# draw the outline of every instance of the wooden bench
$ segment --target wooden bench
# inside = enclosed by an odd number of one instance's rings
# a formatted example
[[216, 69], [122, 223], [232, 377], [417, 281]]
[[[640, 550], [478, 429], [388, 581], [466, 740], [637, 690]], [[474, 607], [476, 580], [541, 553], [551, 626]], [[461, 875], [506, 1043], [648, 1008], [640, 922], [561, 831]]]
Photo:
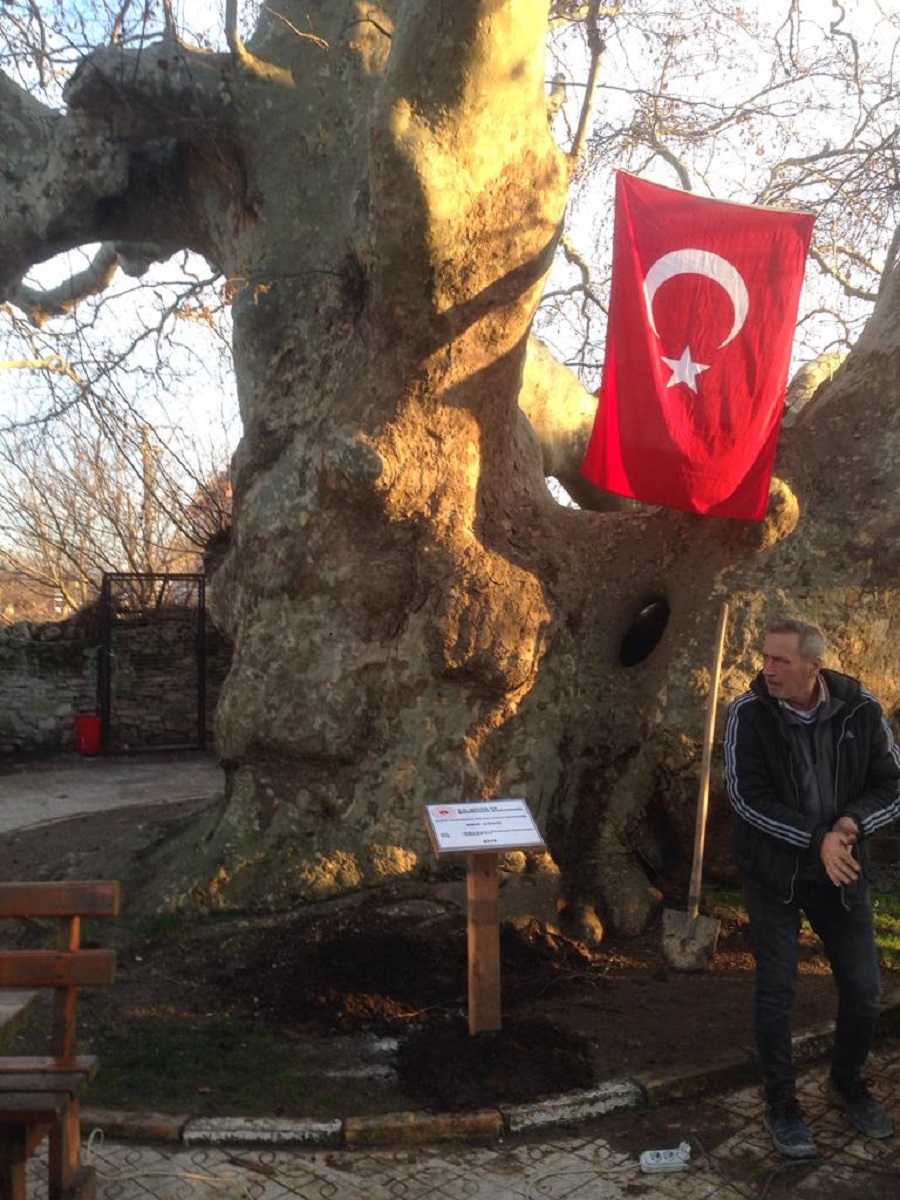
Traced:
[[79, 1096], [98, 1068], [95, 1057], [75, 1055], [76, 1003], [78, 987], [111, 983], [115, 974], [115, 953], [111, 950], [81, 949], [81, 918], [114, 917], [120, 909], [120, 885], [116, 882], [71, 882], [51, 883], [0, 883], [0, 918], [49, 918], [58, 920], [57, 948], [37, 950], [0, 950], [0, 987], [19, 989], [53, 988], [53, 1012], [48, 1056], [0, 1056], [0, 1200], [26, 1200], [26, 1162], [47, 1135], [49, 1158], [49, 1200], [92, 1200], [95, 1189], [95, 1172], [81, 1164]]

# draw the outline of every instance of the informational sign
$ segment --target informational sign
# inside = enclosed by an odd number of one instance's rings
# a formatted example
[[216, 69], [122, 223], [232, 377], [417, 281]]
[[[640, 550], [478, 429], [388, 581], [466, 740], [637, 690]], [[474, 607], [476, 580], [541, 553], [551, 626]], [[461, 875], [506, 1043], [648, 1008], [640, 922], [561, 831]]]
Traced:
[[436, 855], [485, 852], [499, 852], [517, 849], [526, 850], [543, 850], [545, 845], [525, 799], [502, 799], [450, 804], [426, 805], [426, 824]]

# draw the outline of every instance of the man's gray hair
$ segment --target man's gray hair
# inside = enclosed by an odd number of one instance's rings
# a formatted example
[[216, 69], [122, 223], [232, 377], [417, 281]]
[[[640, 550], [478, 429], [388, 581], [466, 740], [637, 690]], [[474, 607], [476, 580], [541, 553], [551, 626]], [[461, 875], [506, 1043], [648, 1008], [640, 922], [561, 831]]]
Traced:
[[826, 648], [824, 635], [818, 627], [810, 623], [794, 618], [776, 618], [767, 623], [764, 632], [775, 634], [797, 634], [799, 639], [798, 648], [800, 655], [807, 661], [817, 657], [824, 659]]

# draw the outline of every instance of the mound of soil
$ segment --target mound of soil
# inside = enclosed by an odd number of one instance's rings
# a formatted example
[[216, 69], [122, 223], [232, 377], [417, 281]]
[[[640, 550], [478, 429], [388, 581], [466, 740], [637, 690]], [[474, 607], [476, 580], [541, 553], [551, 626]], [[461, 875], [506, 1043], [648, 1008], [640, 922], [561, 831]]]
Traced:
[[[707, 970], [693, 974], [671, 969], [663, 955], [659, 927], [633, 939], [608, 939], [597, 950], [572, 940], [525, 912], [503, 925], [501, 941], [503, 1029], [493, 1035], [473, 1037], [468, 1033], [464, 882], [433, 885], [414, 883], [280, 917], [215, 917], [190, 921], [163, 919], [137, 929], [129, 925], [128, 911], [116, 936], [121, 949], [117, 983], [97, 1000], [118, 1020], [136, 1022], [162, 1013], [181, 1022], [224, 1022], [237, 1032], [261, 1027], [286, 1045], [328, 1048], [351, 1038], [390, 1039], [401, 1093], [421, 1106], [445, 1110], [524, 1102], [627, 1075], [702, 1069], [717, 1055], [748, 1049], [752, 1043], [752, 964], [745, 927], [734, 910], [723, 910], [718, 950]], [[0, 856], [0, 879], [122, 878], [127, 898], [129, 873], [140, 871], [147, 847], [163, 841], [172, 825], [189, 816], [189, 804], [93, 815], [4, 836]], [[834, 988], [828, 971], [811, 942], [800, 971], [794, 1030], [821, 1028], [834, 1018]], [[359, 1112], [357, 1095], [347, 1109]]]
[[[192, 969], [226, 995], [234, 1010], [298, 1037], [322, 1037], [361, 1031], [399, 1039], [396, 1067], [404, 1091], [427, 1107], [450, 1110], [530, 1101], [622, 1076], [707, 1067], [711, 1056], [751, 1047], [752, 965], [741, 920], [725, 917], [716, 954], [708, 969], [692, 975], [671, 969], [662, 953], [660, 929], [592, 949], [525, 917], [501, 927], [502, 1030], [472, 1038], [467, 1021], [467, 964], [464, 921], [458, 908], [447, 911], [426, 895], [384, 895], [313, 919], [303, 917], [280, 923], [243, 922], [217, 944], [215, 961], [203, 964], [194, 956]], [[797, 1030], [822, 1026], [831, 1016], [834, 998], [831, 978], [811, 947], [798, 984]]]
[[535, 920], [504, 926], [501, 932], [501, 972], [505, 1012], [501, 1030], [471, 1037], [467, 1017], [467, 958], [463, 925], [458, 912], [445, 912], [427, 897], [399, 900], [387, 897], [312, 920], [300, 919], [273, 927], [235, 930], [220, 946], [209, 976], [213, 987], [226, 992], [234, 1008], [298, 1037], [338, 1035], [360, 1031], [398, 1039], [395, 1067], [404, 1093], [426, 1106], [452, 1110], [526, 1100], [592, 1085], [598, 1075], [590, 1038], [559, 1020], [559, 1011], [581, 986], [590, 991], [596, 956], [566, 939], [548, 935]]
[[418, 1029], [401, 1042], [397, 1057], [398, 1074], [407, 1093], [427, 1107], [473, 1110], [502, 1103], [527, 1102], [537, 1098], [590, 1087], [596, 1079], [590, 1041], [545, 1019], [505, 1018], [501, 1031], [470, 1036], [467, 1020], [460, 1016], [439, 1026]]

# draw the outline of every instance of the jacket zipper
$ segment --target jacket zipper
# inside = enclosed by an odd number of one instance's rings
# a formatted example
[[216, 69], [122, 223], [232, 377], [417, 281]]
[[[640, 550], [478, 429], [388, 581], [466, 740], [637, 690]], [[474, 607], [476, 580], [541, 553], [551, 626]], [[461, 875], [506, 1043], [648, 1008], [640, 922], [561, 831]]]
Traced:
[[[835, 767], [834, 774], [834, 787], [835, 809], [839, 810], [839, 794], [838, 787], [842, 745], [846, 739], [847, 725], [856, 712], [864, 706], [866, 702], [861, 701], [849, 712], [845, 716], [841, 726], [841, 732], [836, 745]], [[863, 831], [860, 827], [860, 835]]]
[[[850, 720], [860, 708], [864, 706], [865, 701], [861, 701], [849, 712], [845, 716], [841, 726], [841, 731], [835, 749], [834, 790], [835, 810], [839, 811], [838, 786], [841, 757], [841, 749], [846, 737], [847, 725]], [[840, 884], [840, 898], [842, 907], [847, 911], [851, 911], [851, 905], [846, 893], [844, 884]], [[863, 872], [862, 853], [858, 851], [861, 876]], [[864, 836], [860, 821], [859, 835]]]
[[[801, 807], [801, 801], [799, 787], [795, 776], [789, 736], [785, 730], [780, 719], [777, 723], [778, 731], [783, 743], [789, 767], [789, 777], [793, 790], [798, 811]], [[781, 902], [787, 906], [793, 902], [795, 890], [795, 882], [800, 868], [800, 856], [798, 853], [794, 859], [794, 865], [790, 880], [788, 896]]]

